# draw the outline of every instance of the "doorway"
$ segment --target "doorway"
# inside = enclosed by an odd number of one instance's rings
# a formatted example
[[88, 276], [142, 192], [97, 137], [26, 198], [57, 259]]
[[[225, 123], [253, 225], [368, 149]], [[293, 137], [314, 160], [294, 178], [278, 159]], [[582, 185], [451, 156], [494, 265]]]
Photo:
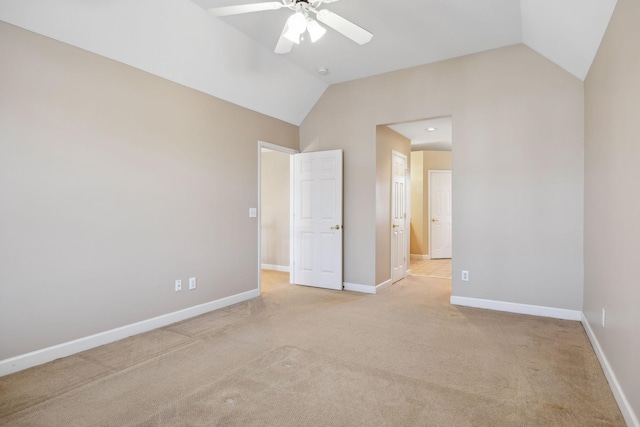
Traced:
[[[410, 251], [409, 270], [412, 275], [422, 275], [443, 278], [451, 278], [451, 253], [433, 253], [431, 240], [433, 236], [431, 224], [433, 219], [442, 222], [440, 218], [433, 218], [430, 210], [431, 205], [429, 188], [430, 182], [430, 171], [436, 171], [445, 170], [452, 174], [452, 141], [453, 137], [451, 116], [433, 118], [397, 124], [390, 127], [410, 140], [411, 146], [410, 169], [410, 224], [406, 233], [410, 243]], [[451, 230], [451, 223], [446, 226]], [[453, 193], [449, 192], [449, 198]], [[449, 251], [451, 245], [449, 240]]]
[[288, 277], [288, 283], [339, 290], [343, 290], [342, 271], [342, 188], [343, 150], [335, 150], [301, 153], [297, 150], [259, 141], [258, 146], [258, 213], [258, 290], [262, 292], [263, 272], [268, 272], [271, 277], [277, 272], [281, 284], [285, 273]]
[[259, 140], [258, 147], [258, 172], [259, 177], [258, 196], [259, 205], [258, 214], [258, 288], [262, 293], [263, 287], [263, 271], [268, 275], [267, 283], [277, 282], [281, 283], [286, 276], [290, 284], [290, 280], [292, 260], [292, 229], [291, 218], [292, 196], [292, 157], [299, 151]]

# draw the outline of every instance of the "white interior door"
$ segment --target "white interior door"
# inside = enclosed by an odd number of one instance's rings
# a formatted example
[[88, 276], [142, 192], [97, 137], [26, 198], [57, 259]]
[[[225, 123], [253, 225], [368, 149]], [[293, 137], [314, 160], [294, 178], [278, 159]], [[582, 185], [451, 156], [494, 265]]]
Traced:
[[406, 277], [407, 245], [406, 233], [407, 203], [406, 197], [407, 167], [407, 157], [397, 152], [392, 152], [391, 204], [391, 278], [393, 283]]
[[430, 221], [430, 258], [435, 259], [452, 258], [452, 179], [451, 170], [445, 171], [429, 171], [429, 199]]
[[294, 154], [294, 241], [293, 245], [294, 271], [294, 283], [298, 284], [339, 290], [343, 289], [342, 276], [342, 238], [343, 234], [342, 217], [342, 187], [343, 155], [342, 150]]

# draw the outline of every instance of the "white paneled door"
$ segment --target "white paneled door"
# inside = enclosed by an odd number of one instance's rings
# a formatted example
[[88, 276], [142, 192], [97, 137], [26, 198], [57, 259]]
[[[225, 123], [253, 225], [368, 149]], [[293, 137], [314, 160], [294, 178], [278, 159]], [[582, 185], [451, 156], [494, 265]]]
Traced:
[[408, 246], [406, 236], [407, 202], [407, 193], [406, 189], [407, 177], [407, 157], [397, 152], [392, 152], [391, 204], [391, 278], [393, 283], [406, 277], [406, 266]]
[[342, 217], [342, 187], [343, 155], [342, 150], [332, 150], [330, 151], [302, 153], [294, 155], [294, 240], [293, 244], [294, 258], [294, 275], [293, 279], [296, 284], [341, 290], [343, 288], [342, 277], [343, 266], [342, 261], [343, 230]]
[[430, 255], [432, 259], [452, 258], [452, 177], [450, 169], [440, 171], [429, 171], [429, 191], [430, 225]]

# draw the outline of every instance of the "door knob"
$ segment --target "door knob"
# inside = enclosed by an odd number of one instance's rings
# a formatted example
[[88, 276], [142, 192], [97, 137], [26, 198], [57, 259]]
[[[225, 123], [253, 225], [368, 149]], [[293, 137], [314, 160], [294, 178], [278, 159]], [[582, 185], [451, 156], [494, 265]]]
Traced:
[[336, 225], [332, 227], [329, 228], [332, 230], [338, 230], [340, 229], [340, 225]]
[[437, 219], [433, 219], [430, 221], [434, 222], [438, 222], [438, 220]]
[[396, 228], [400, 226], [396, 224], [393, 224], [393, 228]]

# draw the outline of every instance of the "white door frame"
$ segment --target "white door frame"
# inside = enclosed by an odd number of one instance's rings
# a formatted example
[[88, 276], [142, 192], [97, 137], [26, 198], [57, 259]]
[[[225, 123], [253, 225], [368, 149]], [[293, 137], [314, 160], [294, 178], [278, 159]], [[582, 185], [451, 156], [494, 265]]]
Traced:
[[411, 164], [410, 156], [408, 156], [407, 161], [407, 167], [405, 173], [406, 202], [406, 210], [405, 231], [407, 236], [405, 240], [406, 244], [406, 251], [405, 274], [405, 278], [410, 275], [410, 243], [411, 229], [410, 231], [411, 223], [411, 181], [410, 162]]
[[428, 170], [428, 189], [429, 207], [428, 211], [429, 243], [428, 241], [429, 249], [429, 255], [431, 259], [433, 254], [432, 247], [432, 235], [433, 237], [432, 228], [432, 213], [431, 215], [432, 207], [432, 198], [431, 200], [432, 194], [431, 188], [432, 182], [432, 176], [431, 178], [433, 172], [450, 172], [452, 177], [453, 173], [451, 169], [435, 169], [431, 170]]
[[[405, 162], [405, 206], [404, 232], [405, 234], [405, 256], [403, 278], [406, 278], [409, 274], [410, 269], [408, 264], [410, 257], [410, 232], [408, 229], [408, 225], [410, 228], [410, 186], [409, 163], [408, 157], [404, 154], [393, 149], [391, 152], [391, 165], [390, 190], [393, 191], [393, 159], [394, 155], [404, 158]], [[389, 282], [393, 284], [393, 252], [392, 248], [393, 240], [393, 214], [391, 213], [389, 226], [390, 228], [390, 271]], [[389, 210], [391, 212], [393, 204], [392, 196], [390, 199]]]
[[290, 206], [289, 210], [290, 218], [290, 232], [289, 234], [290, 248], [289, 252], [290, 256], [289, 264], [290, 268], [290, 283], [295, 283], [294, 278], [293, 268], [291, 268], [293, 264], [293, 251], [290, 249], [293, 248], [293, 160], [293, 155], [299, 153], [299, 150], [286, 147], [262, 141], [258, 141], [257, 154], [258, 152], [258, 205], [257, 214], [258, 228], [258, 258], [257, 262], [258, 274], [258, 280], [257, 287], [259, 292], [261, 292], [261, 273], [262, 267], [261, 248], [262, 224], [261, 219], [262, 197], [261, 193], [262, 179], [262, 149], [264, 148], [288, 154], [290, 155]]

